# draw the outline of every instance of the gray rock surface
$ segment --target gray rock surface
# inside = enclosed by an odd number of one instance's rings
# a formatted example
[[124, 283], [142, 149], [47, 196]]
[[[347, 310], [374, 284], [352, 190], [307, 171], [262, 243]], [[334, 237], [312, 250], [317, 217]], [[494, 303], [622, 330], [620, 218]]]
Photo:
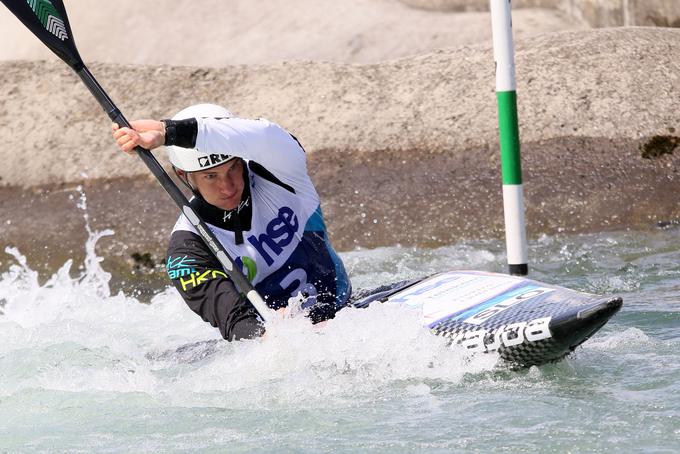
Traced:
[[[221, 103], [243, 117], [265, 117], [295, 132], [311, 156], [319, 153], [339, 155], [415, 151], [419, 154], [454, 154], [477, 148], [492, 160], [497, 134], [492, 49], [482, 43], [374, 65], [354, 65], [314, 62], [285, 63], [262, 66], [236, 66], [223, 68], [149, 67], [96, 64], [91, 69], [129, 118], [169, 116], [186, 105], [201, 101]], [[517, 41], [519, 112], [522, 141], [533, 142], [563, 137], [638, 139], [666, 133], [680, 123], [677, 103], [680, 90], [680, 30], [653, 28], [623, 28], [548, 34]], [[1, 184], [22, 186], [77, 182], [87, 178], [114, 178], [147, 174], [135, 160], [116, 152], [109, 134], [109, 123], [80, 81], [62, 64], [57, 62], [0, 62], [0, 120], [2, 124], [0, 158], [5, 165]]]

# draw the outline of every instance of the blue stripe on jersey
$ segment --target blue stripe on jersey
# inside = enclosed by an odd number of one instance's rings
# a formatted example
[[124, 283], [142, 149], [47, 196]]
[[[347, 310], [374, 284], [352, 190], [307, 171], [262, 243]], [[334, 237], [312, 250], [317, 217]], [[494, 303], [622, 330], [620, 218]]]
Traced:
[[341, 307], [345, 305], [349, 298], [351, 291], [348, 277], [344, 267], [343, 263], [333, 248], [329, 241], [320, 204], [305, 225], [304, 231], [321, 232], [323, 236], [327, 250], [335, 268], [336, 282], [336, 306]]
[[323, 232], [326, 237], [326, 229], [322, 214], [320, 204], [312, 215], [311, 215], [306, 224], [304, 230], [305, 231]]

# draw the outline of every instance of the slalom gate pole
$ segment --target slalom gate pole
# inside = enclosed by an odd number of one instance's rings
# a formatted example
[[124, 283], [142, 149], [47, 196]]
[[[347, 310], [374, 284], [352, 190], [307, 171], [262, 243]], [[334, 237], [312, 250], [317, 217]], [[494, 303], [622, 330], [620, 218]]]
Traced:
[[511, 0], [490, 0], [492, 23], [494, 54], [496, 66], [496, 87], [498, 110], [501, 157], [504, 214], [508, 268], [510, 274], [524, 276], [528, 274], [528, 259], [525, 220], [518, 120], [513, 38], [512, 33]]

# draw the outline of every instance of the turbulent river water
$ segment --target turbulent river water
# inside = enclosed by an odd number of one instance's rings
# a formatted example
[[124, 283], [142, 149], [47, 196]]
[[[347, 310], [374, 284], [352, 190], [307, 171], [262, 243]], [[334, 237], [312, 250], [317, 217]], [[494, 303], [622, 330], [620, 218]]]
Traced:
[[[620, 232], [573, 236], [544, 236], [530, 243], [533, 279], [592, 293], [621, 295], [625, 306], [598, 334], [560, 363], [516, 371], [499, 368], [493, 355], [470, 356], [420, 327], [417, 314], [405, 309], [376, 305], [364, 310], [344, 310], [322, 330], [312, 330], [304, 319], [283, 320], [271, 328], [266, 339], [229, 344], [217, 341], [219, 334], [192, 314], [172, 288], [161, 291], [146, 305], [131, 296], [110, 291], [109, 278], [93, 252], [96, 239], [111, 232], [93, 232], [87, 246], [87, 261], [82, 269], [68, 262], [45, 283], [26, 265], [20, 251], [8, 247], [5, 258], [15, 262], [0, 278], [0, 452], [485, 452], [680, 452], [680, 227], [639, 232]], [[395, 247], [342, 253], [356, 289], [451, 269], [505, 271], [502, 242], [478, 241], [425, 250]]]

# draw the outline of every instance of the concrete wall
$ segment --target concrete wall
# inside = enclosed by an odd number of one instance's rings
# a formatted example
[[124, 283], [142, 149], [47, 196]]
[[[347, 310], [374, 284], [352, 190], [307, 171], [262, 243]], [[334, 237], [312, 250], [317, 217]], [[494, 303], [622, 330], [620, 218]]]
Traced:
[[455, 11], [459, 12], [464, 11], [486, 11], [490, 8], [487, 0], [399, 0], [403, 3], [415, 8], [439, 11]]
[[628, 0], [631, 16], [634, 23], [629, 25], [637, 25], [646, 26], [651, 25], [667, 27], [680, 27], [680, 0]]
[[572, 16], [584, 21], [594, 27], [608, 27], [628, 25], [629, 19], [629, 7], [627, 4], [632, 0], [561, 0], [558, 7]]
[[[416, 8], [440, 11], [462, 12], [465, 11], [489, 11], [489, 0], [400, 0], [401, 2]], [[539, 7], [548, 8], [556, 8], [564, 0], [513, 0], [513, 8], [520, 8]]]
[[560, 0], [558, 7], [573, 16], [585, 21], [594, 27], [627, 26], [647, 26], [680, 27], [680, 0]]
[[[680, 0], [513, 0], [513, 8], [526, 8], [535, 7], [559, 9], [595, 27], [630, 26], [647, 26], [680, 27]], [[489, 0], [399, 0], [407, 5], [417, 8], [441, 11], [489, 11]]]

